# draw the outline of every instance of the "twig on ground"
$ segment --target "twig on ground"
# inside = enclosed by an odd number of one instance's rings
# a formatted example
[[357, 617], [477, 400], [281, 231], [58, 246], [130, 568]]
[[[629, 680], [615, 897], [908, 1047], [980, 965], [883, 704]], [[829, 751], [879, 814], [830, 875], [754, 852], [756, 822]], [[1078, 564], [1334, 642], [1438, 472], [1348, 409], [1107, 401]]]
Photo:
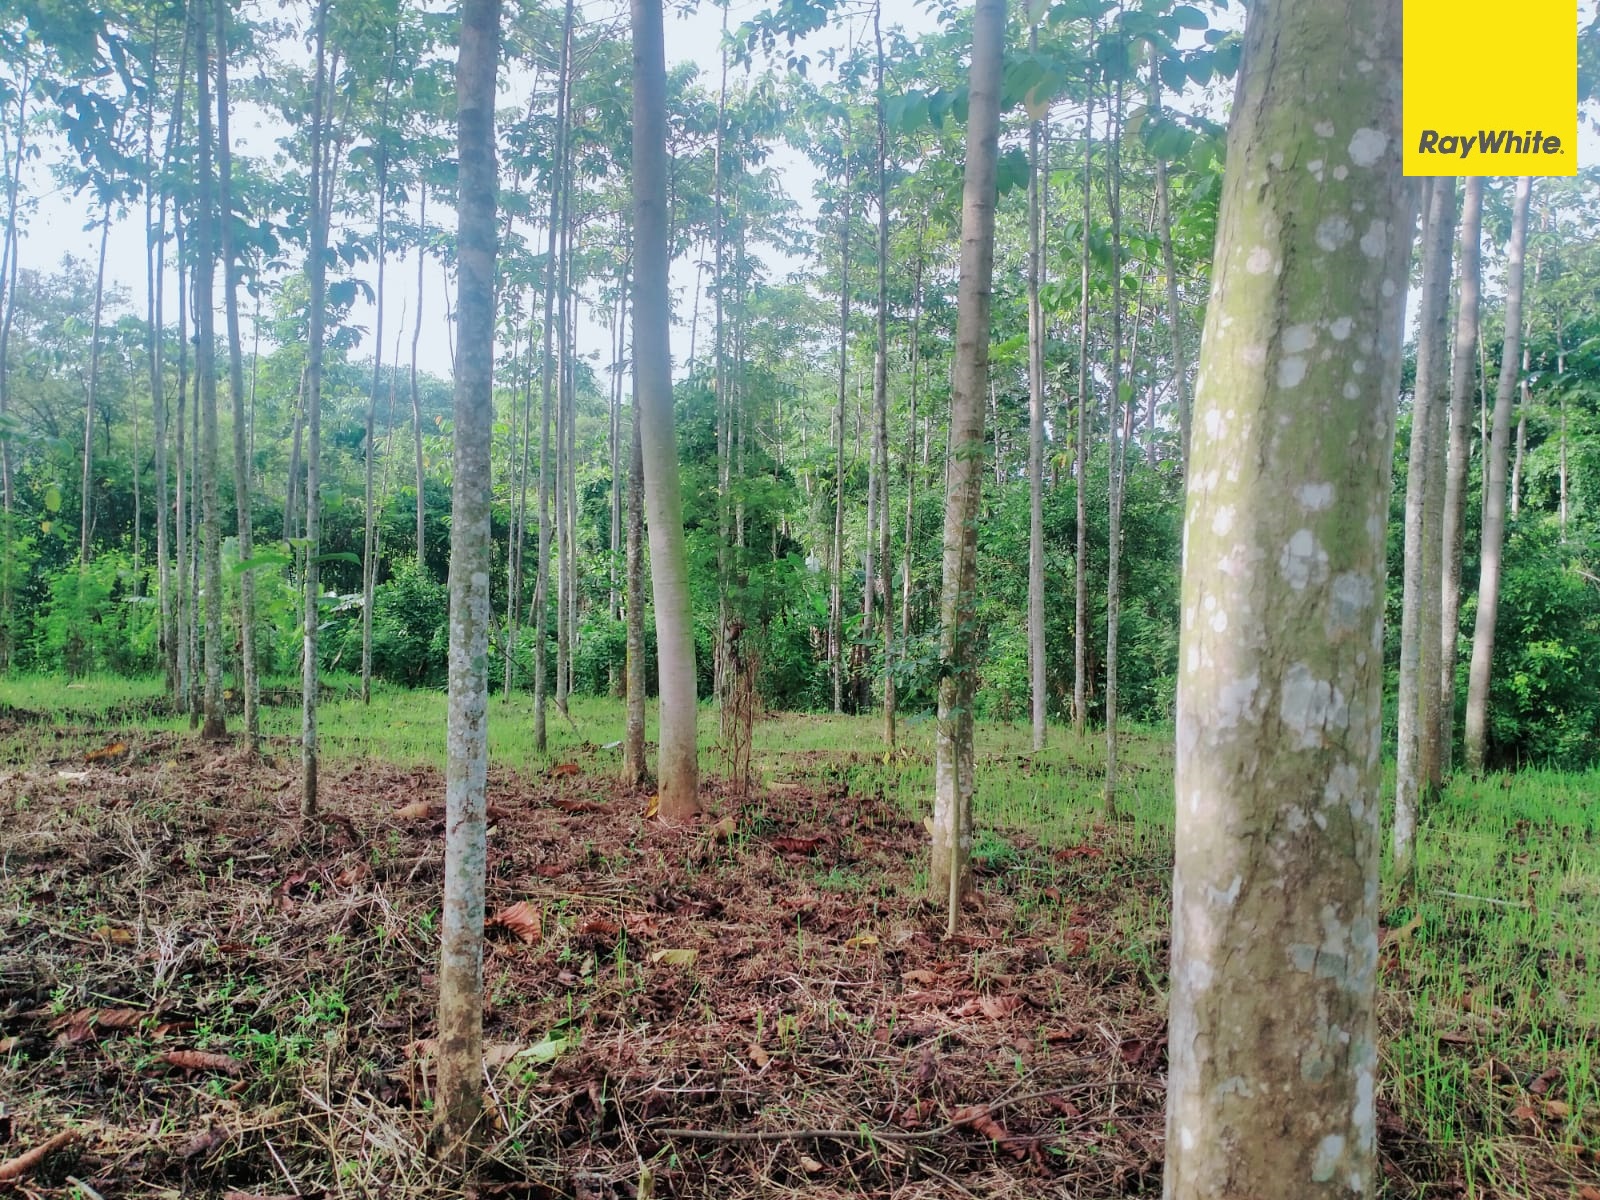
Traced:
[[0, 1182], [13, 1182], [20, 1179], [40, 1165], [53, 1153], [79, 1140], [81, 1136], [77, 1130], [69, 1129], [61, 1132], [35, 1147], [5, 1162], [0, 1164]]

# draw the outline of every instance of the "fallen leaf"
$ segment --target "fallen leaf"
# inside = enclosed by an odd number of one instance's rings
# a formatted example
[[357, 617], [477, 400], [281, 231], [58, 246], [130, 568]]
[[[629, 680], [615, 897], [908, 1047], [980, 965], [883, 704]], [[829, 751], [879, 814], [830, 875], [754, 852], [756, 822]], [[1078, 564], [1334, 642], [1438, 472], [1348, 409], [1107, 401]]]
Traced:
[[950, 1116], [950, 1122], [953, 1126], [970, 1128], [988, 1137], [1007, 1153], [1020, 1160], [1027, 1157], [1027, 1144], [1016, 1140], [991, 1116], [986, 1106], [975, 1106], [958, 1110]]
[[551, 799], [551, 805], [561, 811], [571, 814], [584, 814], [604, 811], [604, 806], [594, 802], [568, 797], [556, 797]]
[[156, 1061], [161, 1062], [187, 1070], [206, 1071], [214, 1071], [233, 1076], [239, 1075], [242, 1071], [242, 1062], [225, 1054], [189, 1049], [168, 1051], [159, 1056]]
[[564, 762], [551, 767], [547, 773], [552, 778], [577, 776], [582, 773], [578, 764], [574, 762]]
[[9, 1183], [20, 1179], [42, 1164], [53, 1153], [79, 1140], [79, 1131], [68, 1129], [55, 1135], [43, 1143], [11, 1159], [0, 1164], [0, 1183]]
[[1535, 1096], [1542, 1096], [1548, 1092], [1552, 1084], [1561, 1078], [1564, 1069], [1558, 1064], [1548, 1068], [1530, 1083], [1528, 1089], [1529, 1093]]
[[519, 901], [495, 913], [485, 922], [485, 930], [502, 929], [529, 946], [537, 944], [542, 938], [542, 924], [539, 912], [525, 901]]
[[824, 1168], [822, 1163], [808, 1156], [802, 1155], [799, 1160], [801, 1168], [809, 1174], [814, 1174], [823, 1170]]
[[133, 943], [134, 937], [131, 931], [127, 929], [108, 925], [101, 925], [94, 930], [95, 934], [104, 940], [116, 945], [127, 945]]
[[1071, 1119], [1079, 1119], [1083, 1115], [1077, 1106], [1061, 1097], [1053, 1095], [1049, 1095], [1044, 1098], [1047, 1105], [1062, 1116]]
[[358, 862], [344, 869], [334, 880], [335, 884], [342, 887], [350, 887], [370, 877], [372, 873], [370, 868], [364, 863]]
[[616, 937], [621, 931], [620, 925], [605, 918], [593, 918], [580, 925], [576, 931], [576, 936], [581, 937], [607, 939]]
[[778, 852], [797, 854], [809, 854], [814, 852], [824, 843], [824, 838], [820, 835], [809, 837], [780, 836], [772, 838], [770, 843]]
[[223, 1193], [223, 1200], [325, 1200], [326, 1190], [319, 1190], [309, 1193], [285, 1193], [263, 1194], [229, 1190]]
[[96, 763], [117, 760], [127, 755], [129, 749], [125, 743], [118, 741], [86, 754], [85, 763]]
[[1590, 1185], [1584, 1185], [1579, 1190], [1577, 1196], [1577, 1200], [1600, 1200], [1600, 1188]]
[[738, 831], [737, 824], [732, 815], [724, 817], [711, 826], [708, 830], [709, 835], [715, 840], [724, 842], [733, 840], [737, 835]]
[[759, 1069], [765, 1068], [771, 1061], [770, 1056], [759, 1044], [750, 1043], [747, 1048], [752, 1063]]
[[226, 1132], [219, 1126], [213, 1124], [191, 1138], [182, 1152], [182, 1158], [189, 1159], [203, 1155], [223, 1144], [228, 1140]]
[[1515, 1119], [1524, 1120], [1532, 1122], [1537, 1120], [1537, 1115], [1532, 1106], [1523, 1103], [1513, 1110], [1511, 1115]]
[[1021, 996], [1015, 995], [986, 996], [979, 999], [978, 1003], [983, 1014], [993, 1020], [1001, 1020], [1008, 1016], [1022, 1006], [1023, 1000]]
[[1076, 860], [1099, 858], [1103, 853], [1103, 847], [1089, 844], [1081, 844], [1060, 848], [1053, 852], [1051, 856], [1055, 861], [1064, 863]]
[[14, 1035], [9, 1037], [0, 1038], [0, 1055], [9, 1054], [20, 1045], [21, 1040], [20, 1037]]
[[1554, 1119], [1565, 1119], [1571, 1115], [1571, 1106], [1566, 1102], [1558, 1100], [1545, 1100], [1543, 1104], [1543, 1112], [1546, 1117]]
[[535, 1062], [545, 1063], [553, 1061], [571, 1045], [571, 1038], [547, 1037], [542, 1040], [519, 1051], [515, 1057], [519, 1059], [530, 1059]]
[[906, 983], [922, 986], [928, 986], [934, 984], [938, 979], [932, 971], [921, 969], [913, 969], [902, 974], [901, 979]]
[[845, 943], [846, 949], [857, 950], [878, 945], [879, 939], [875, 934], [863, 933], [849, 938]]
[[434, 811], [434, 805], [424, 800], [417, 800], [403, 806], [394, 812], [394, 818], [401, 821], [416, 821], [425, 820], [432, 816]]
[[1385, 946], [1402, 946], [1408, 943], [1416, 932], [1421, 928], [1424, 922], [1422, 914], [1417, 914], [1403, 926], [1385, 929], [1382, 934], [1380, 945]]
[[660, 798], [659, 793], [651, 796], [647, 802], [644, 817], [648, 819], [654, 818], [658, 815], [660, 807]]
[[658, 950], [650, 955], [650, 962], [658, 964], [672, 966], [684, 966], [692, 964], [697, 956], [697, 950], [690, 948], [675, 948]]

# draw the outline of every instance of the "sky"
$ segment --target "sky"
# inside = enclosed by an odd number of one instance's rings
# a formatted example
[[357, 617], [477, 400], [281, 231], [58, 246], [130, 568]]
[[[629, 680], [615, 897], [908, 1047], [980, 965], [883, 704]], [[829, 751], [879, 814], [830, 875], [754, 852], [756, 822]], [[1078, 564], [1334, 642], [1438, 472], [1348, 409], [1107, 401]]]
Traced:
[[[20, 262], [28, 268], [54, 268], [66, 254], [92, 263], [98, 251], [98, 228], [85, 200], [58, 189], [45, 195], [25, 231]], [[700, 3], [691, 10], [668, 11], [665, 28], [668, 63], [694, 62], [701, 68], [708, 88], [717, 86], [722, 11], [713, 4]], [[141, 311], [145, 285], [142, 209], [136, 208], [127, 221], [114, 223], [107, 253], [107, 278], [125, 290]], [[396, 256], [389, 260], [386, 284], [385, 354], [392, 354], [396, 332], [407, 353], [414, 321], [416, 264], [411, 256]], [[445, 377], [450, 371], [450, 344], [443, 312], [446, 280], [441, 266], [430, 262], [419, 362], [423, 369]], [[806, 211], [812, 211], [812, 189], [817, 175], [802, 153], [780, 145], [768, 161], [783, 174], [787, 192]], [[902, 26], [912, 38], [932, 31], [937, 23], [929, 10], [910, 0], [883, 0], [883, 27]], [[270, 156], [277, 133], [258, 112], [254, 118], [235, 119], [234, 136], [241, 152]], [[845, 18], [807, 43], [814, 62], [820, 49], [866, 35], [865, 4], [860, 17]], [[609, 333], [591, 318], [580, 322], [579, 350], [597, 356], [596, 370], [603, 375], [611, 356]], [[682, 259], [674, 264], [672, 280], [682, 314], [693, 309], [694, 266]], [[1586, 167], [1600, 162], [1600, 135], [1590, 122], [1580, 135], [1580, 161]], [[770, 5], [773, 0], [731, 0], [728, 21], [733, 28]], [[363, 302], [352, 312], [352, 322], [370, 332], [353, 357], [369, 356], [373, 309]], [[691, 333], [686, 323], [673, 328], [674, 362], [680, 373], [687, 358]], [[616, 22], [624, 16], [625, 5], [590, 4], [591, 21]], [[1582, 19], [1592, 19], [1596, 0], [1584, 0], [1577, 6]], [[515, 79], [502, 79], [507, 98], [519, 90]], [[49, 182], [42, 163], [34, 181], [38, 190]], [[451, 214], [430, 209], [430, 219], [454, 220]], [[768, 263], [781, 271], [800, 264]], [[702, 312], [702, 340], [709, 313]], [[369, 271], [369, 283], [375, 283], [375, 271]]]

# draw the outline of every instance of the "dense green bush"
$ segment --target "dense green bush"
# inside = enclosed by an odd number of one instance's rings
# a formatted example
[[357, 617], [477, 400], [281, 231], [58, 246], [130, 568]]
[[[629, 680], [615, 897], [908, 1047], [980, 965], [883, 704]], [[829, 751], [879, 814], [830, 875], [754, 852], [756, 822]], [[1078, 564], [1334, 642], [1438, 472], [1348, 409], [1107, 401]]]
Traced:
[[35, 619], [34, 662], [37, 668], [76, 677], [95, 672], [135, 674], [158, 668], [159, 613], [155, 598], [140, 588], [130, 560], [118, 550], [102, 554], [81, 569], [75, 563], [49, 575], [47, 600]]

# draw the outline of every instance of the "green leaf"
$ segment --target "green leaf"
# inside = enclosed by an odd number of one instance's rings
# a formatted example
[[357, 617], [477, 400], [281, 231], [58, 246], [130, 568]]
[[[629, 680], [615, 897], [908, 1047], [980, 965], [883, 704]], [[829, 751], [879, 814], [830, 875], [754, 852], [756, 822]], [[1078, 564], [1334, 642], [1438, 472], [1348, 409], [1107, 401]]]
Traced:
[[1189, 80], [1188, 72], [1182, 60], [1175, 58], [1163, 58], [1159, 64], [1159, 72], [1163, 84], [1172, 92], [1181, 92], [1187, 84]]
[[314, 557], [312, 561], [317, 564], [336, 562], [348, 563], [355, 565], [361, 565], [361, 558], [353, 552], [327, 552]]
[[1197, 8], [1191, 5], [1182, 4], [1175, 7], [1171, 13], [1171, 17], [1183, 28], [1194, 30], [1203, 30], [1208, 28], [1208, 22], [1206, 16]]
[[60, 488], [54, 484], [46, 486], [43, 495], [43, 503], [46, 511], [53, 513], [60, 512], [62, 505], [62, 496]]

